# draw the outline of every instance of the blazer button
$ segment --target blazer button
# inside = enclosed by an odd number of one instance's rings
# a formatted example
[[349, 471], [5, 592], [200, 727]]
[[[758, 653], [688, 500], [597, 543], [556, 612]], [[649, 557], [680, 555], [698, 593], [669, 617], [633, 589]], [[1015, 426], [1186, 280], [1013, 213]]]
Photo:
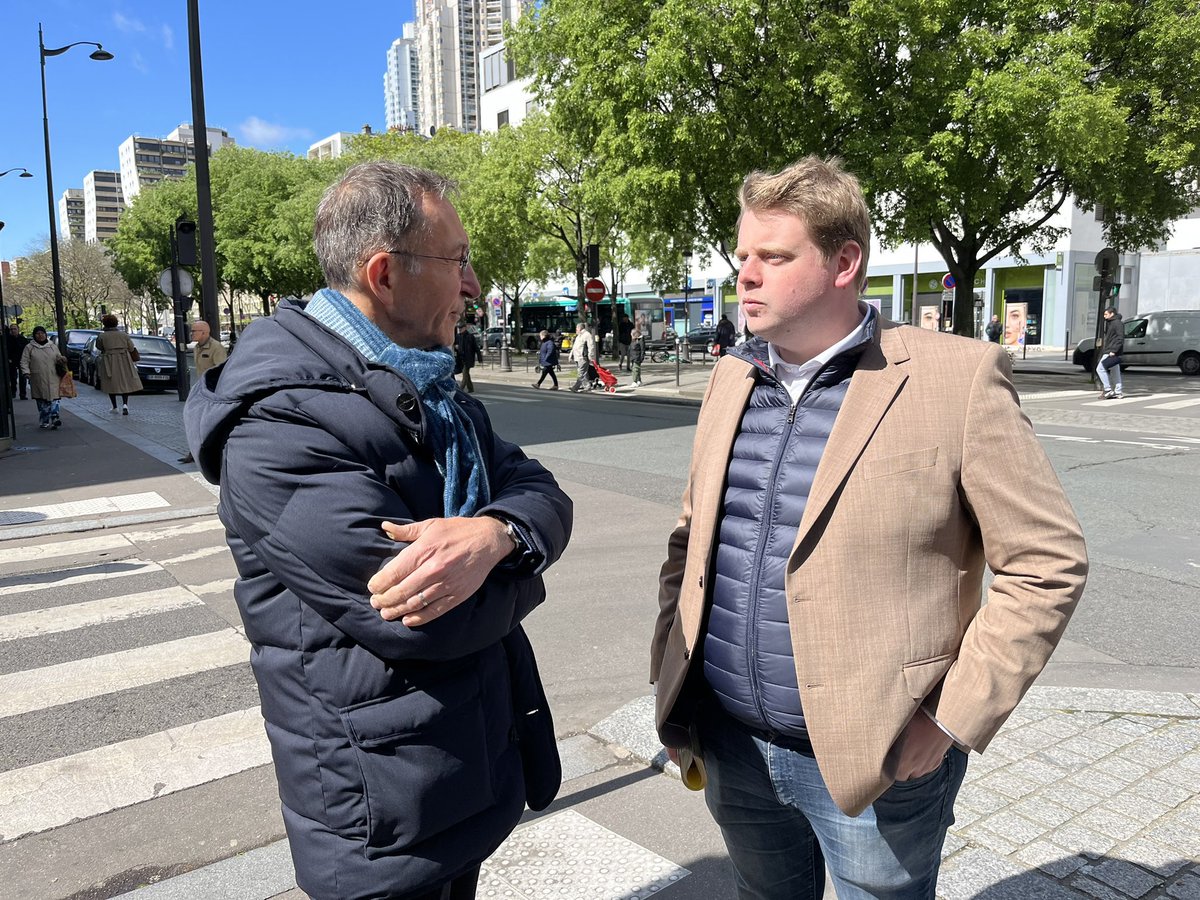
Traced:
[[418, 402], [416, 397], [409, 393], [405, 393], [397, 396], [396, 403], [398, 409], [405, 413], [411, 413], [417, 408]]

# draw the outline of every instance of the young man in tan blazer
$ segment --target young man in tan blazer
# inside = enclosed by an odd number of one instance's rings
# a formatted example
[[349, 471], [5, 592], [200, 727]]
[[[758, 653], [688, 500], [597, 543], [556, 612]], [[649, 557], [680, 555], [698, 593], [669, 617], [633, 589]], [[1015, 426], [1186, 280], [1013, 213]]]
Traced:
[[[895, 325], [859, 301], [870, 244], [870, 222], [858, 182], [836, 163], [809, 157], [776, 174], [752, 173], [740, 191], [738, 298], [754, 339], [720, 360], [701, 409], [681, 519], [669, 541], [652, 652], [659, 735], [668, 748], [694, 747], [707, 771], [706, 800], [724, 834], [742, 898], [820, 898], [827, 865], [840, 898], [933, 898], [942, 845], [970, 750], [982, 752], [1047, 662], [1083, 590], [1088, 565], [1080, 526], [1016, 397], [1005, 353], [993, 344]], [[981, 596], [985, 564], [995, 573], [984, 605]]]

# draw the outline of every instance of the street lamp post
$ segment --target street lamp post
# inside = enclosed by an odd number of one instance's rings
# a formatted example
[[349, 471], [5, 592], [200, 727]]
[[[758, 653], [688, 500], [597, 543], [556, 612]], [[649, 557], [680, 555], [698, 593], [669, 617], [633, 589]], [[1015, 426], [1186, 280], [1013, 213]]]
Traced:
[[47, 57], [60, 55], [72, 48], [83, 44], [98, 48], [89, 55], [92, 60], [105, 61], [113, 59], [113, 55], [104, 49], [98, 42], [80, 41], [57, 48], [46, 49], [44, 42], [42, 27], [39, 22], [39, 40], [46, 176], [52, 272], [56, 323], [59, 351], [65, 354], [67, 337], [58, 246], [56, 213], [54, 198], [51, 161], [50, 138], [48, 122], [45, 63]]

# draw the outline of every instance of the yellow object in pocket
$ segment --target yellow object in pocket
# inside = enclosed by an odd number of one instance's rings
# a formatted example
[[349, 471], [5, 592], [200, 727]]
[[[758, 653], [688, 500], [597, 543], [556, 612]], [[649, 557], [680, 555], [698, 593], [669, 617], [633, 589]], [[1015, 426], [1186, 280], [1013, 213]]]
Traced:
[[693, 791], [703, 791], [707, 781], [707, 774], [695, 727], [690, 728], [690, 746], [679, 749], [679, 768], [684, 786]]

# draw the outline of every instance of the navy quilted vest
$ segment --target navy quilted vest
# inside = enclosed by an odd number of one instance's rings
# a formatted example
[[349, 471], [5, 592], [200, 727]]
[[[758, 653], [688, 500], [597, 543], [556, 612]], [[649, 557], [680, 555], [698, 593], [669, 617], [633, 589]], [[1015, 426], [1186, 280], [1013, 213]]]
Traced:
[[796, 406], [769, 368], [765, 342], [757, 339], [734, 352], [754, 363], [758, 376], [733, 447], [719, 525], [712, 591], [712, 605], [704, 646], [704, 675], [721, 708], [738, 720], [756, 729], [792, 736], [804, 736], [804, 721], [794, 664], [786, 604], [785, 571], [817, 469], [863, 347], [877, 329], [869, 321], [861, 343], [830, 361], [815, 377]]

